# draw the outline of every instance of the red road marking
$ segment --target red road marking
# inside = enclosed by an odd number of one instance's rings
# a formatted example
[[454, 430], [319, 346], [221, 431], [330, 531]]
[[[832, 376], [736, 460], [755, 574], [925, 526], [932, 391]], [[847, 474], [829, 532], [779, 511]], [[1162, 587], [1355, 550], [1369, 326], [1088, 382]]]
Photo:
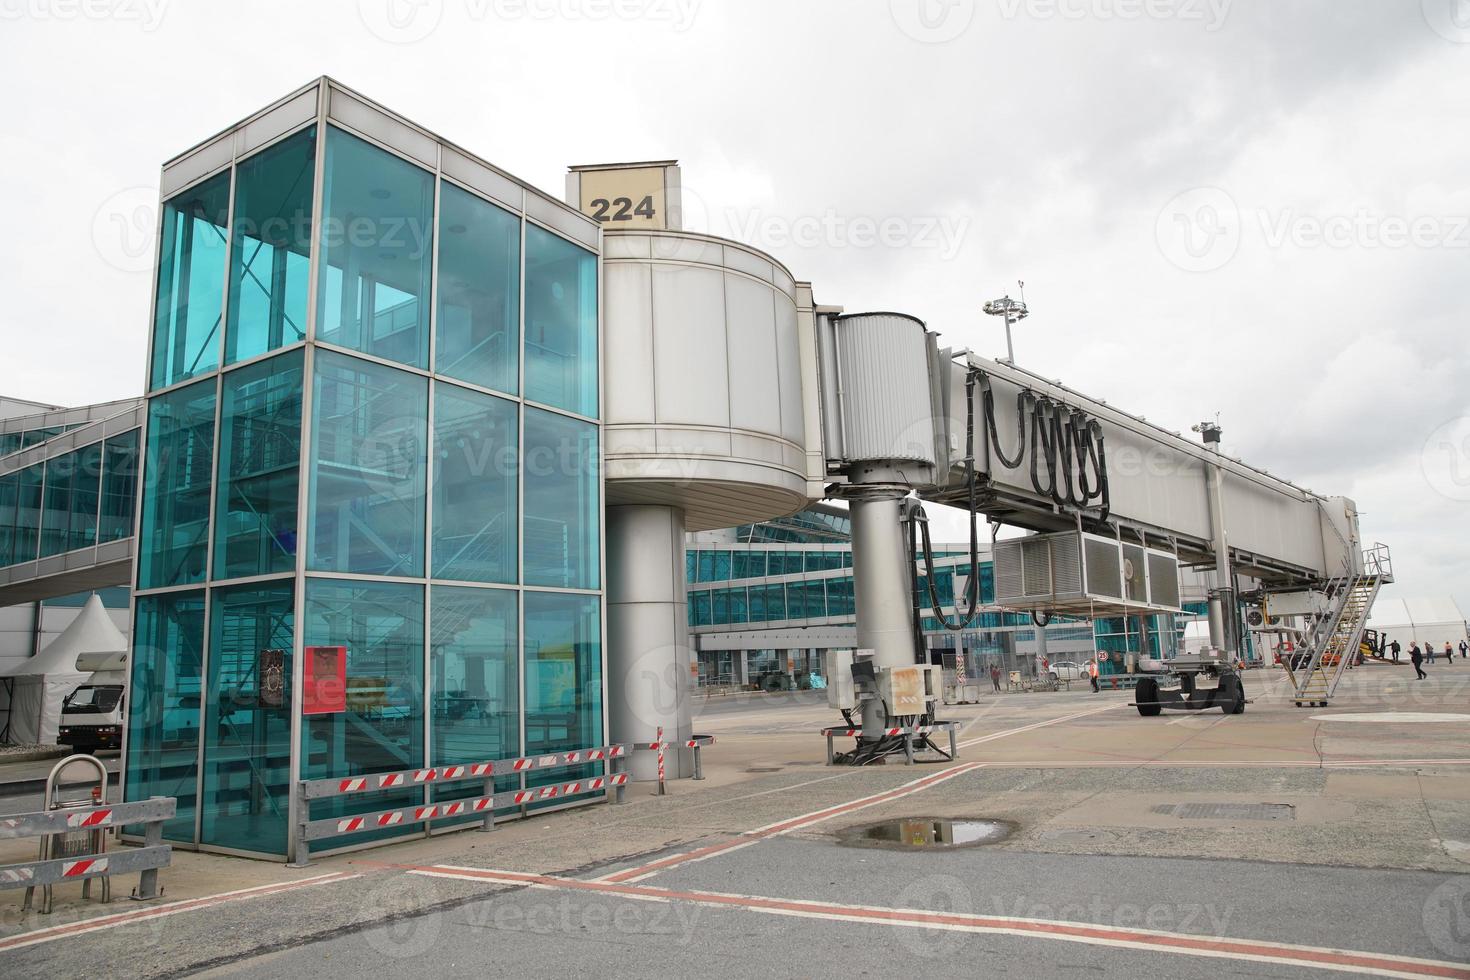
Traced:
[[545, 888], [590, 891], [656, 901], [687, 901], [708, 906], [733, 908], [790, 916], [971, 932], [1003, 934], [1188, 955], [1275, 963], [1415, 978], [1428, 977], [1470, 980], [1470, 969], [1450, 962], [1391, 955], [1260, 941], [1123, 928], [1063, 921], [898, 909], [698, 891], [678, 890], [594, 880], [587, 881], [534, 874], [439, 865], [410, 869], [412, 874]]
[[31, 931], [0, 939], [0, 952], [22, 948], [55, 940], [222, 904], [233, 901], [261, 897], [311, 886], [355, 879], [362, 875], [348, 872], [333, 872], [309, 878], [261, 886], [160, 905], [141, 907], [132, 911], [94, 918], [59, 926]]

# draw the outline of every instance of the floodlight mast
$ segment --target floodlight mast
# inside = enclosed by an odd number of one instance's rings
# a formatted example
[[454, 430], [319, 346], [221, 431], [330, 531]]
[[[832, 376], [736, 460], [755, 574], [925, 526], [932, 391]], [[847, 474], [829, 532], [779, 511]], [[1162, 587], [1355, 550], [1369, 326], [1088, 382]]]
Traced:
[[1008, 294], [999, 299], [986, 302], [982, 309], [985, 314], [1004, 317], [1007, 351], [1007, 364], [1015, 365], [1011, 328], [1012, 324], [1024, 319], [1029, 315], [1029, 310], [1024, 300], [1024, 282], [1018, 280], [1018, 286], [1021, 291], [1021, 300], [1012, 299]]

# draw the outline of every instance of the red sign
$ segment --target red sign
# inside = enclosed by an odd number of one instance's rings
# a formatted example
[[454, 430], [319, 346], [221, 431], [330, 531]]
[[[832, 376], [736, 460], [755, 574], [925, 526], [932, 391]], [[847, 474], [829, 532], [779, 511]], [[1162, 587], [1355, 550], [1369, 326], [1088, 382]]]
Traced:
[[343, 646], [309, 646], [304, 649], [303, 696], [303, 706], [302, 711], [304, 715], [335, 713], [346, 711], [346, 693], [345, 674], [347, 649]]

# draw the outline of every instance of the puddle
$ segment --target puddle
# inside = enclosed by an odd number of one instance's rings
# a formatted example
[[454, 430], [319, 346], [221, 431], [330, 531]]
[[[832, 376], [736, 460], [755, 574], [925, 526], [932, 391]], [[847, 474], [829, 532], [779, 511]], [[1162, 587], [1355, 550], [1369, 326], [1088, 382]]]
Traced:
[[1015, 826], [1005, 821], [965, 818], [936, 818], [923, 817], [892, 820], [839, 830], [839, 842], [849, 846], [883, 847], [904, 850], [959, 848], [993, 843], [1006, 839], [1013, 831]]

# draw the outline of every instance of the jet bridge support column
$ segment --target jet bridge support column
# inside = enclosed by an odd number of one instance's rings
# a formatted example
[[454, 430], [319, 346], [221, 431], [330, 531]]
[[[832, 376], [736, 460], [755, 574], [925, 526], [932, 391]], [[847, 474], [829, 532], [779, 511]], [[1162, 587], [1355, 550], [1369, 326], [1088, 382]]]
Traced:
[[[915, 659], [910, 607], [906, 602], [911, 586], [900, 519], [900, 501], [906, 492], [901, 488], [877, 486], [857, 492], [850, 500], [857, 648], [872, 651], [874, 668], [912, 665]], [[863, 738], [880, 738], [886, 725], [883, 703], [874, 697], [863, 704]]]
[[[1213, 462], [1208, 465], [1208, 476], [1210, 525], [1216, 568], [1216, 592], [1208, 606], [1211, 643], [1223, 649], [1233, 658], [1238, 656], [1238, 630], [1236, 626], [1237, 609], [1223, 506], [1223, 467]], [[1219, 454], [1220, 428], [1212, 423], [1201, 423], [1197, 428], [1202, 434], [1205, 446], [1213, 453]]]

